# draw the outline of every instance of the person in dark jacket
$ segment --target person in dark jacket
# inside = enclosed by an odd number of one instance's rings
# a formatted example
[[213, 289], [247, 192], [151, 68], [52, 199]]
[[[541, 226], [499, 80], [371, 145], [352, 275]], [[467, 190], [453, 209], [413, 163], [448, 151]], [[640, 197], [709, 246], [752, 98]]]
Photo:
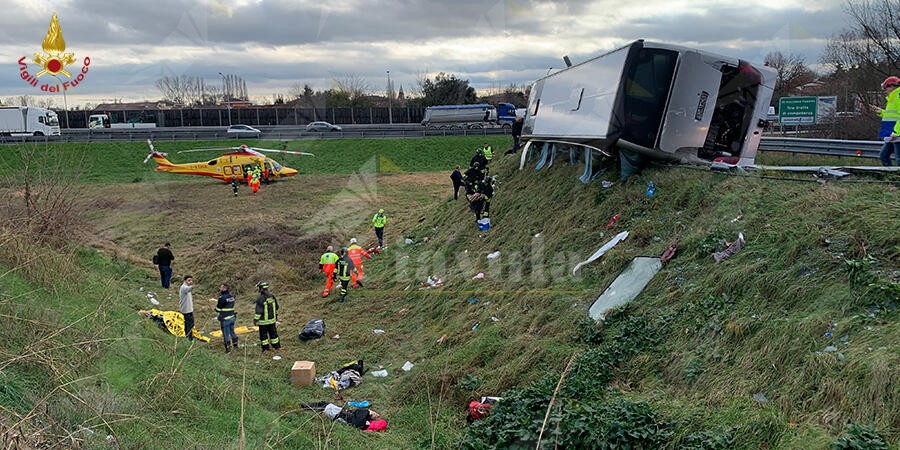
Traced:
[[483, 168], [487, 167], [488, 160], [485, 156], [484, 152], [482, 148], [477, 148], [475, 154], [470, 161], [470, 167], [475, 166], [477, 162], [478, 165]]
[[232, 345], [236, 350], [238, 347], [238, 337], [234, 330], [236, 318], [235, 305], [235, 298], [230, 294], [228, 285], [223, 283], [220, 287], [220, 293], [215, 310], [218, 314], [217, 318], [220, 322], [226, 353], [231, 351]]
[[484, 205], [482, 211], [482, 217], [489, 217], [491, 201], [494, 193], [493, 178], [491, 177], [486, 177], [483, 182], [480, 188], [480, 191], [483, 197]]
[[171, 266], [172, 262], [175, 258], [170, 248], [171, 244], [167, 241], [160, 249], [159, 247], [156, 257], [156, 263], [159, 267], [159, 271], [161, 276], [161, 282], [162, 288], [167, 289], [170, 287], [170, 282], [172, 275], [172, 268]]
[[460, 166], [457, 165], [455, 169], [451, 174], [450, 178], [453, 184], [454, 200], [458, 200], [458, 190], [464, 185], [462, 172], [461, 174], [460, 170]]
[[515, 154], [519, 150], [521, 134], [523, 129], [524, 119], [523, 117], [517, 117], [513, 123], [511, 129], [513, 140], [513, 147], [505, 154]]
[[270, 346], [276, 350], [280, 349], [280, 342], [277, 330], [278, 321], [277, 316], [278, 305], [277, 298], [269, 292], [269, 283], [265, 281], [261, 281], [256, 285], [259, 293], [255, 306], [255, 313], [253, 323], [259, 327], [259, 332], [261, 343], [261, 348], [263, 352], [267, 351]]
[[482, 167], [480, 163], [476, 162], [464, 173], [463, 181], [464, 181], [466, 189], [466, 194], [470, 195], [474, 193], [474, 188], [476, 183], [480, 182], [484, 178], [485, 174], [480, 167]]
[[354, 263], [348, 254], [348, 249], [345, 247], [340, 249], [340, 258], [335, 266], [334, 277], [340, 282], [340, 293], [339, 302], [344, 302], [348, 291], [348, 287], [354, 272], [358, 273], [358, 272]]

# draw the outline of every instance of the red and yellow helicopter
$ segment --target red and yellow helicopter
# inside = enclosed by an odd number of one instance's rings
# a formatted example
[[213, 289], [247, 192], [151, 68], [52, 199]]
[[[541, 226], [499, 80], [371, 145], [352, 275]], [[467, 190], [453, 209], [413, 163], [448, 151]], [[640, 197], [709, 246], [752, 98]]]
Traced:
[[298, 175], [298, 170], [281, 165], [261, 152], [267, 152], [314, 156], [310, 153], [293, 151], [258, 148], [245, 145], [241, 145], [237, 147], [211, 148], [204, 148], [180, 151], [177, 153], [184, 153], [204, 151], [230, 151], [216, 158], [202, 162], [178, 164], [170, 162], [167, 158], [167, 154], [156, 150], [151, 140], [147, 140], [150, 151], [144, 161], [146, 164], [151, 158], [158, 164], [155, 171], [192, 175], [206, 176], [229, 182], [235, 177], [241, 181], [247, 181], [247, 176], [254, 168], [258, 167], [263, 171], [265, 180], [273, 180]]

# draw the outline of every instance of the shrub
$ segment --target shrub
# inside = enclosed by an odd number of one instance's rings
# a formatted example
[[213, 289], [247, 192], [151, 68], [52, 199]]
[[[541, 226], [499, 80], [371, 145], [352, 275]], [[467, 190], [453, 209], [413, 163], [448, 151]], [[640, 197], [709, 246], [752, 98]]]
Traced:
[[850, 424], [845, 431], [843, 435], [832, 443], [832, 450], [888, 450], [889, 446], [883, 437], [878, 434], [874, 427], [870, 426], [854, 424]]

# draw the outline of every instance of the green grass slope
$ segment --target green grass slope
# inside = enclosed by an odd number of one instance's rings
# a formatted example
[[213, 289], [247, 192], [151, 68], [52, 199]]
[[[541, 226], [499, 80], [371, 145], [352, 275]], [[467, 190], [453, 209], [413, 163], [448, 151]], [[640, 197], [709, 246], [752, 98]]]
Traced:
[[[0, 436], [34, 447], [137, 448], [484, 448], [535, 448], [540, 434], [543, 448], [826, 448], [851, 424], [845, 444], [896, 442], [900, 434], [900, 328], [898, 324], [898, 191], [889, 184], [812, 183], [729, 176], [678, 168], [650, 169], [631, 181], [606, 189], [577, 182], [578, 169], [561, 164], [546, 172], [518, 171], [514, 159], [499, 157], [493, 170], [499, 177], [490, 232], [479, 232], [463, 202], [449, 200], [446, 175], [380, 173], [356, 160], [381, 154], [405, 171], [439, 170], [465, 163], [479, 139], [463, 141], [316, 141], [341, 154], [300, 183], [284, 182], [231, 200], [230, 190], [208, 180], [153, 173], [143, 166], [91, 175], [79, 194], [88, 205], [83, 226], [94, 248], [47, 249], [34, 238], [7, 229], [0, 237], [0, 315], [4, 322], [0, 344]], [[176, 247], [176, 274], [188, 269], [198, 279], [197, 324], [204, 333], [217, 328], [209, 299], [222, 280], [237, 286], [239, 324], [249, 324], [253, 283], [262, 276], [270, 280], [283, 304], [283, 361], [260, 357], [256, 346], [225, 356], [218, 341], [190, 347], [134, 313], [151, 306], [140, 288], [154, 289], [155, 275], [145, 255], [169, 236]], [[334, 394], [317, 386], [297, 388], [287, 382], [292, 360], [313, 359], [320, 374], [356, 357], [389, 370], [389, 378], [364, 377], [363, 385], [343, 392], [346, 399], [367, 400], [390, 422], [387, 434], [364, 434], [299, 409], [300, 401], [332, 400]], [[315, 263], [326, 243], [342, 244], [352, 235], [371, 243], [367, 221], [381, 204], [389, 211], [388, 250], [366, 264], [368, 283], [344, 304], [322, 301]], [[640, 297], [598, 326], [584, 319], [588, 305], [635, 255], [659, 255], [676, 236], [682, 236], [677, 257], [657, 275]], [[505, 395], [491, 417], [467, 429], [461, 412], [468, 401], [481, 395]], [[571, 268], [622, 229], [631, 233], [628, 239], [572, 277]], [[304, 322], [317, 316], [326, 319], [328, 337], [304, 344], [295, 339]], [[717, 265], [709, 255], [742, 231], [748, 241], [743, 251]], [[84, 155], [95, 169], [121, 149], [112, 147]], [[420, 284], [429, 274], [444, 277], [445, 286], [426, 289]], [[658, 185], [655, 197], [643, 194], [650, 179]], [[437, 155], [436, 161], [411, 159], [411, 153]], [[162, 295], [163, 308], [174, 309], [178, 300]], [[608, 231], [605, 225], [615, 213], [622, 218]], [[407, 359], [416, 365], [409, 373], [399, 369]], [[287, 146], [307, 150], [306, 141]]]

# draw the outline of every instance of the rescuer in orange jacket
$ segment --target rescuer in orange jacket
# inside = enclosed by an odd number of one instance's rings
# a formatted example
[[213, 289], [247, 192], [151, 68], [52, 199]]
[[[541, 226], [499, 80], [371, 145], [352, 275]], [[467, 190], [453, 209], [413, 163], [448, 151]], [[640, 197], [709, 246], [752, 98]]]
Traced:
[[350, 243], [351, 244], [348, 248], [348, 255], [354, 264], [358, 272], [353, 272], [352, 277], [352, 287], [355, 288], [362, 286], [361, 280], [364, 275], [364, 270], [362, 262], [363, 255], [370, 260], [371, 258], [370, 254], [364, 250], [361, 246], [358, 245], [356, 238], [351, 238]]
[[333, 275], [335, 270], [335, 266], [339, 259], [339, 256], [333, 252], [333, 246], [328, 246], [325, 253], [320, 257], [319, 270], [326, 274], [326, 285], [322, 295], [323, 299], [329, 295], [334, 283]]

